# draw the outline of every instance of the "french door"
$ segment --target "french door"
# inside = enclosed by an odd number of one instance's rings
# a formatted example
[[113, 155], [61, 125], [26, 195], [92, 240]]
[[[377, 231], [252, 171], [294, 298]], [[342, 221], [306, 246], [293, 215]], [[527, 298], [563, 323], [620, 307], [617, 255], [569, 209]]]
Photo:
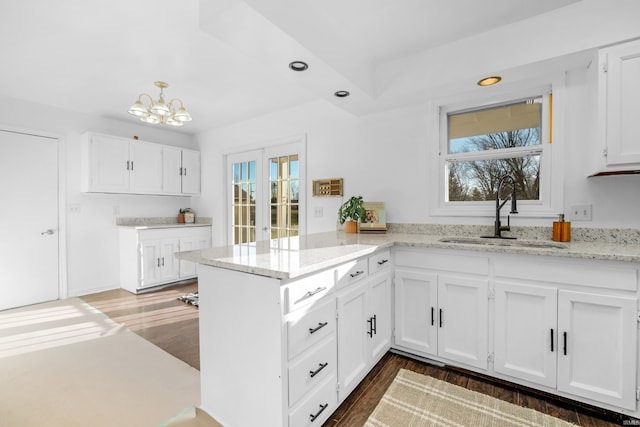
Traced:
[[298, 141], [273, 147], [229, 155], [227, 159], [227, 169], [229, 184], [227, 207], [228, 205], [228, 244], [245, 244], [263, 240], [294, 237], [305, 233], [304, 216], [304, 172], [305, 144], [301, 138]]

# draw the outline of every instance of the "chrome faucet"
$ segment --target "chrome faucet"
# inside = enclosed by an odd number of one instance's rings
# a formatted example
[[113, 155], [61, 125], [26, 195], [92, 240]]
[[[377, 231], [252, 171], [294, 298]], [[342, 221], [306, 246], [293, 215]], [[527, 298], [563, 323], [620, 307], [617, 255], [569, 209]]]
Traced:
[[[507, 201], [511, 200], [511, 209], [510, 214], [517, 214], [516, 187], [514, 178], [510, 175], [505, 175], [498, 182], [496, 193], [496, 204], [494, 232], [493, 238], [515, 238], [513, 237], [505, 237], [501, 235], [501, 231], [510, 231], [510, 216], [507, 217], [507, 226], [501, 226], [500, 215], [500, 211]], [[509, 181], [512, 189], [511, 194], [504, 201], [500, 202], [500, 194], [504, 181]]]

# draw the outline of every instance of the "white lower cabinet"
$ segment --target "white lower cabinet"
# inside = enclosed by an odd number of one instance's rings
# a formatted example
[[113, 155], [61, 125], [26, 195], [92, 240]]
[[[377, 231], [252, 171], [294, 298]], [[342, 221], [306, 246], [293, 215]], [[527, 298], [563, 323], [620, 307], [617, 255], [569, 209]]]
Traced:
[[[313, 303], [303, 306], [286, 316], [288, 359], [287, 369], [288, 387], [289, 426], [310, 426], [321, 425], [337, 407], [336, 379], [337, 371], [336, 316], [335, 295], [330, 290], [327, 295]], [[331, 290], [332, 285], [324, 280], [333, 281], [333, 277], [328, 279], [321, 276], [317, 278], [318, 284]]]
[[638, 266], [631, 263], [614, 263], [536, 256], [404, 247], [396, 248], [393, 262], [388, 249], [296, 279], [285, 280], [205, 265], [199, 267], [200, 303], [201, 407], [224, 425], [307, 426], [322, 425], [390, 348], [428, 358], [623, 413], [638, 414], [636, 401], [638, 328]]
[[[395, 285], [395, 345], [406, 351], [415, 352], [424, 356], [435, 356], [481, 369], [487, 369], [488, 345], [488, 280], [486, 274], [488, 263], [487, 258], [470, 257], [430, 251], [397, 251], [396, 256]], [[451, 263], [460, 265], [456, 270]], [[435, 270], [444, 267], [452, 270]], [[478, 276], [480, 272], [485, 272], [485, 276]]]
[[[391, 342], [391, 270], [386, 262], [380, 264], [388, 266], [377, 270], [375, 274], [368, 276], [369, 268], [364, 261], [354, 263], [352, 270], [346, 269], [342, 277], [358, 277], [357, 281], [351, 283], [337, 294], [338, 340], [338, 397], [340, 401], [348, 396], [370, 370], [390, 348]], [[342, 280], [339, 273], [338, 284]]]
[[499, 281], [495, 285], [495, 327], [494, 350], [495, 356], [494, 371], [545, 386], [556, 387], [556, 373], [558, 346], [557, 341], [558, 332], [557, 325], [557, 289], [548, 286], [522, 285]]
[[178, 252], [206, 248], [210, 246], [211, 238], [211, 226], [206, 226], [196, 227], [178, 227], [143, 229], [137, 229], [133, 227], [120, 227], [120, 273], [121, 287], [134, 293], [160, 285], [195, 277], [197, 276], [197, 268], [195, 263], [177, 259], [174, 254]]
[[612, 268], [612, 264], [546, 261], [540, 261], [533, 267], [529, 259], [514, 257], [501, 257], [496, 259], [496, 273], [502, 276], [495, 281], [495, 372], [530, 386], [544, 386], [547, 391], [556, 390], [564, 395], [595, 404], [599, 403], [636, 411], [638, 308], [636, 268], [630, 265]]
[[139, 278], [139, 288], [146, 288], [160, 283], [164, 283], [177, 280], [180, 274], [179, 269], [179, 261], [174, 257], [174, 253], [179, 251], [179, 240], [174, 238], [159, 240], [151, 240], [141, 239], [140, 244], [141, 274]]
[[577, 292], [560, 290], [558, 297], [558, 329], [559, 333], [558, 358], [558, 390], [628, 409], [636, 410], [636, 354], [638, 329], [637, 324], [637, 298], [632, 298], [582, 292]]

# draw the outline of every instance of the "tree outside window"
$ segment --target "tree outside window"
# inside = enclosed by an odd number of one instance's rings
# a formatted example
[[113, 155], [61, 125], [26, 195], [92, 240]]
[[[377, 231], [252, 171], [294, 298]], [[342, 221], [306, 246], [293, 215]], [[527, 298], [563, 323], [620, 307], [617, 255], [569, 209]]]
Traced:
[[504, 175], [512, 175], [515, 179], [518, 200], [540, 200], [540, 168], [542, 155], [541, 140], [541, 97], [503, 105], [458, 113], [448, 114], [448, 152], [445, 159], [447, 178], [447, 202], [485, 201], [494, 200], [496, 196], [495, 191], [498, 182]]

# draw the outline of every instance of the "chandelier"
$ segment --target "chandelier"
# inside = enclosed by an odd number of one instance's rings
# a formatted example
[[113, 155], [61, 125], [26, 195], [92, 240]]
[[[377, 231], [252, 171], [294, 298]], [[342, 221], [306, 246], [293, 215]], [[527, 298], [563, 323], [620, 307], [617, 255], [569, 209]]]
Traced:
[[[166, 103], [165, 103], [163, 90], [169, 86], [167, 82], [157, 81], [153, 83], [160, 89], [159, 99], [155, 100], [149, 95], [144, 93], [140, 95], [135, 103], [129, 108], [128, 113], [138, 117], [142, 122], [153, 124], [164, 124], [172, 126], [183, 126], [184, 122], [192, 121], [192, 118], [184, 107], [182, 100], [176, 98]], [[149, 101], [148, 107], [142, 103], [143, 97], [147, 97]]]

